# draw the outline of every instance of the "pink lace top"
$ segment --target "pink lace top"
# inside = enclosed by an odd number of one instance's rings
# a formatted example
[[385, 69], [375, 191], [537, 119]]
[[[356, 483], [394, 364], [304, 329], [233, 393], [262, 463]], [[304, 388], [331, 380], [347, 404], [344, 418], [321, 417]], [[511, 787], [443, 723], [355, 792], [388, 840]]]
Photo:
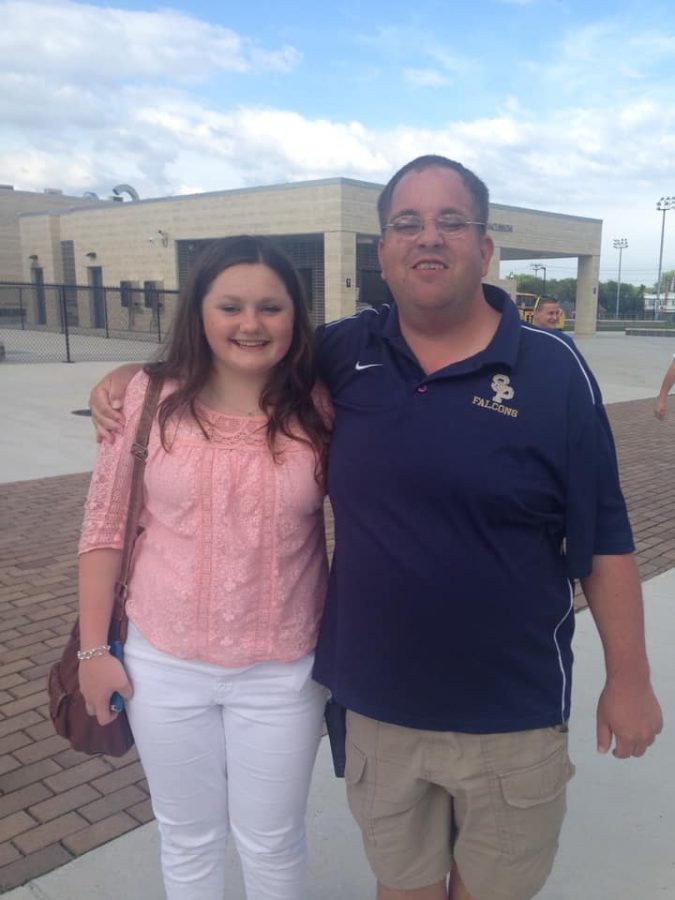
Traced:
[[[209, 441], [189, 414], [167, 429], [169, 453], [162, 449], [156, 420], [150, 433], [141, 520], [144, 530], [136, 545], [127, 606], [130, 620], [153, 646], [176, 656], [236, 667], [269, 660], [292, 661], [310, 652], [315, 646], [326, 586], [327, 566], [322, 506], [323, 493], [314, 477], [314, 454], [306, 444], [283, 437], [279, 438], [280, 460], [274, 461], [267, 447], [264, 418], [225, 416], [201, 406], [199, 411], [210, 437]], [[102, 443], [90, 486], [79, 547], [80, 554], [99, 548], [122, 548], [133, 459], [130, 452], [143, 401], [148, 376], [141, 372], [132, 379], [125, 398], [126, 431], [112, 444]], [[320, 405], [330, 402], [321, 395]]]

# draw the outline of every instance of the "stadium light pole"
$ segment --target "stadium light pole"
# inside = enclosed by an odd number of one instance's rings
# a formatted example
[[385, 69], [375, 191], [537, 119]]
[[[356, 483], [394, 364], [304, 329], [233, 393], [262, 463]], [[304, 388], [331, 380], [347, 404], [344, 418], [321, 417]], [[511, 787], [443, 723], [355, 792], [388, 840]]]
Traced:
[[675, 208], [675, 196], [668, 196], [660, 198], [656, 205], [656, 210], [662, 212], [662, 221], [660, 247], [658, 273], [654, 314], [654, 320], [656, 320], [658, 311], [658, 306], [660, 299], [660, 290], [662, 267], [664, 236], [666, 212]]
[[620, 297], [621, 279], [622, 251], [628, 247], [628, 241], [624, 238], [613, 240], [613, 247], [619, 250], [619, 258], [618, 275], [616, 299], [616, 309], [615, 318], [619, 320]]
[[546, 293], [546, 267], [542, 264], [531, 264], [531, 268], [535, 269], [535, 276], [540, 269], [544, 271], [543, 280], [543, 287], [542, 294], [545, 295]]

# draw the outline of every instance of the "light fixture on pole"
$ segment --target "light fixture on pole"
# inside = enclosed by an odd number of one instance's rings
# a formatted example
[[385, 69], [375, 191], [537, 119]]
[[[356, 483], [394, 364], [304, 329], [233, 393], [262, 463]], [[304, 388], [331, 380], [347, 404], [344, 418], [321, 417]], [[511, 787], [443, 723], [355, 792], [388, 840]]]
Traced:
[[544, 274], [543, 277], [543, 287], [542, 294], [546, 295], [546, 267], [542, 264], [531, 264], [531, 268], [535, 269], [535, 276], [541, 268]]
[[662, 221], [660, 247], [658, 274], [656, 289], [656, 297], [654, 311], [654, 318], [656, 321], [660, 296], [660, 290], [662, 267], [663, 251], [664, 239], [665, 221], [666, 212], [675, 208], [675, 196], [661, 197], [656, 206], [657, 211], [662, 211]]
[[613, 247], [619, 250], [619, 260], [618, 275], [616, 299], [616, 307], [615, 318], [619, 320], [620, 297], [621, 277], [622, 251], [628, 247], [628, 241], [624, 238], [613, 240]]

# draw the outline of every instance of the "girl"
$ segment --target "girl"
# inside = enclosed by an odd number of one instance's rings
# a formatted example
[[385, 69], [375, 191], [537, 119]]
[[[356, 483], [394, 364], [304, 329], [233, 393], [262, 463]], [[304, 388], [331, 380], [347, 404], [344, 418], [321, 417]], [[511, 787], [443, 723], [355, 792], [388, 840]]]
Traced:
[[[311, 680], [313, 653], [325, 593], [327, 567], [322, 510], [324, 460], [328, 437], [326, 396], [315, 387], [311, 329], [298, 273], [268, 241], [255, 236], [216, 240], [194, 266], [179, 307], [166, 357], [134, 376], [125, 399], [126, 428], [121, 439], [102, 445], [89, 491], [80, 546], [80, 616], [82, 651], [79, 680], [89, 711], [103, 724], [113, 718], [108, 706], [113, 690], [123, 694], [160, 829], [162, 869], [168, 900], [216, 900], [224, 895], [224, 851], [231, 830], [241, 859], [248, 900], [297, 900], [302, 897], [305, 865], [305, 808], [326, 698], [325, 690]], [[162, 393], [149, 442], [141, 520], [144, 530], [137, 542], [127, 604], [129, 626], [124, 667], [105, 650], [115, 582], [120, 559], [132, 463], [131, 448], [149, 377], [163, 379]]]

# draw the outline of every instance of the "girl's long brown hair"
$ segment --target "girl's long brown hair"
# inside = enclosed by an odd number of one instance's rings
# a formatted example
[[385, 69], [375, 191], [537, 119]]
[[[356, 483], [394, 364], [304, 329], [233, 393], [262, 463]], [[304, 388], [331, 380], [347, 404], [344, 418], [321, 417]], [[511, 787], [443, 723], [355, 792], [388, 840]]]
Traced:
[[[283, 283], [293, 303], [293, 333], [289, 350], [271, 371], [261, 394], [261, 407], [267, 416], [267, 441], [272, 453], [276, 454], [275, 440], [279, 434], [310, 444], [315, 453], [317, 479], [323, 472], [329, 435], [328, 428], [312, 400], [312, 391], [317, 381], [313, 348], [313, 331], [309, 318], [302, 280], [290, 261], [267, 238], [243, 235], [219, 239], [210, 244], [194, 263], [181, 296], [166, 350], [162, 360], [146, 365], [145, 370], [150, 377], [175, 380], [179, 387], [159, 404], [158, 415], [162, 444], [167, 451], [166, 431], [170, 419], [188, 410], [208, 438], [207, 432], [197, 412], [195, 401], [212, 373], [212, 352], [205, 335], [202, 318], [202, 303], [213, 282], [223, 270], [235, 265], [248, 264], [262, 264], [270, 268]], [[298, 425], [303, 433], [296, 433]]]

